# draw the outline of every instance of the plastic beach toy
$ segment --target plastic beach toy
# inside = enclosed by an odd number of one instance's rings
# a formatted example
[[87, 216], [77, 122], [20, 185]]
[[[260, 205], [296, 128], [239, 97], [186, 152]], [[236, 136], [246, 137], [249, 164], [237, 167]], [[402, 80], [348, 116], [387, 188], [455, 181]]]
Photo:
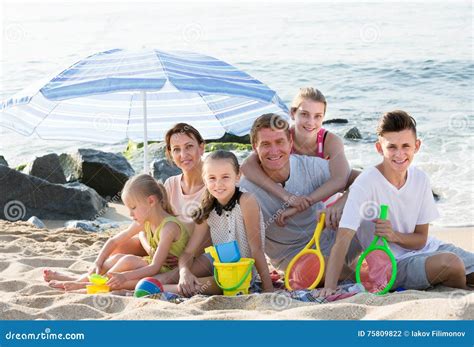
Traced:
[[110, 287], [106, 284], [108, 280], [108, 277], [100, 275], [101, 274], [92, 274], [88, 276], [89, 281], [93, 284], [86, 286], [87, 294], [92, 294], [107, 293], [110, 291]]
[[[364, 286], [365, 290], [380, 295], [387, 293], [392, 287], [396, 279], [397, 271], [397, 262], [385, 238], [377, 236], [376, 235], [368, 248], [363, 252], [358, 261], [356, 268], [356, 281]], [[388, 205], [380, 205], [380, 219], [388, 219]], [[380, 238], [384, 244], [381, 245], [377, 244]]]
[[207, 247], [205, 250], [206, 253], [210, 253], [212, 258], [216, 261], [223, 263], [234, 263], [240, 261], [241, 256], [237, 241], [233, 241], [229, 242], [220, 244], [213, 246]]
[[325, 270], [325, 261], [320, 249], [320, 237], [325, 225], [325, 213], [321, 213], [320, 218], [316, 226], [313, 236], [306, 246], [290, 261], [285, 273], [285, 287], [289, 290], [313, 289], [318, 285], [322, 278]]

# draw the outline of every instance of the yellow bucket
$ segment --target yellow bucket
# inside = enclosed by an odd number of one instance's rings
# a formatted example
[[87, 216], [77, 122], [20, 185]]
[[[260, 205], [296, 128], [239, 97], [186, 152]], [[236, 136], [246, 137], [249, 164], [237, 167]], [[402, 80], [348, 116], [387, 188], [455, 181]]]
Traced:
[[110, 288], [108, 285], [102, 284], [93, 284], [89, 285], [86, 285], [86, 288], [87, 294], [95, 294], [106, 293], [110, 292]]
[[249, 289], [252, 276], [252, 269], [255, 262], [253, 258], [241, 258], [239, 262], [231, 263], [223, 263], [214, 261], [214, 277], [218, 286], [222, 289], [225, 296], [233, 296], [237, 295], [248, 294]]

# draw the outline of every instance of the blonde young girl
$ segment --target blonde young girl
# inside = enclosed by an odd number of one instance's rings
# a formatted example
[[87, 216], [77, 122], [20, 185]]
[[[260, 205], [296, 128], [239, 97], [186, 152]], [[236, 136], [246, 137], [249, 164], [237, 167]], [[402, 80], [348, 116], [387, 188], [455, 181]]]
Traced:
[[[138, 279], [171, 270], [164, 264], [169, 253], [177, 257], [181, 255], [187, 243], [189, 236], [184, 226], [175, 216], [169, 203], [165, 188], [151, 176], [142, 174], [133, 177], [126, 182], [122, 194], [122, 198], [130, 213], [133, 223], [125, 230], [108, 240], [101, 250], [90, 273], [104, 274], [109, 277], [108, 285], [113, 289], [132, 289]], [[49, 282], [52, 287], [68, 290], [84, 288], [88, 282], [88, 274], [76, 278], [60, 274], [48, 273], [45, 269], [45, 280]], [[117, 254], [111, 255], [113, 251], [131, 239], [137, 234], [141, 244], [148, 256], [143, 257], [130, 254]]]
[[290, 129], [292, 136], [292, 154], [315, 156], [328, 160], [331, 174], [331, 178], [309, 196], [294, 196], [286, 191], [281, 185], [277, 184], [266, 175], [260, 166], [256, 154], [252, 154], [242, 165], [242, 170], [246, 178], [288, 203], [292, 208], [287, 209], [278, 219], [277, 223], [283, 226], [285, 218], [307, 209], [310, 206], [329, 197], [345, 188], [350, 174], [349, 164], [345, 156], [343, 142], [338, 136], [322, 128], [322, 123], [325, 115], [327, 103], [323, 94], [317, 89], [310, 87], [301, 88], [291, 104], [291, 117], [295, 124]]
[[[240, 178], [239, 166], [236, 156], [230, 152], [220, 150], [210, 154], [204, 161], [203, 174], [206, 190], [201, 206], [193, 215], [196, 225], [192, 236], [185, 250], [179, 259], [180, 276], [178, 285], [164, 285], [165, 291], [173, 291], [189, 297], [197, 293], [208, 294], [221, 294], [220, 290], [212, 279], [213, 270], [210, 261], [205, 255], [196, 259], [201, 244], [210, 234], [213, 244], [218, 244], [237, 240], [242, 257], [254, 258], [256, 268], [262, 282], [263, 291], [273, 291], [268, 266], [263, 252], [264, 232], [263, 218], [256, 200], [250, 193], [243, 193], [236, 187]], [[195, 262], [203, 262], [207, 260], [207, 278], [202, 271], [198, 274], [192, 272], [196, 267]]]

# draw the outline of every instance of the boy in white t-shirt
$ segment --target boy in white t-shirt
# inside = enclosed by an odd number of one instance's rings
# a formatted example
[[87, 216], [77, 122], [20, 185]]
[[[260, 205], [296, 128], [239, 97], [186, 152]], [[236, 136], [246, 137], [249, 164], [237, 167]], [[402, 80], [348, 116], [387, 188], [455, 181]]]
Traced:
[[[428, 236], [429, 223], [439, 216], [432, 193], [428, 177], [424, 172], [410, 165], [421, 144], [416, 134], [416, 121], [405, 112], [397, 110], [385, 114], [380, 121], [377, 129], [378, 139], [376, 149], [383, 157], [383, 161], [376, 166], [365, 170], [356, 180], [351, 187], [340, 222], [335, 243], [331, 251], [326, 274], [325, 286], [320, 295], [329, 295], [336, 289], [337, 283], [349, 245], [355, 233], [364, 249], [368, 247], [375, 234], [384, 237], [388, 242], [397, 262], [398, 273], [394, 288], [401, 286], [406, 289], [424, 289], [436, 284], [440, 284], [451, 287], [467, 289], [474, 284], [474, 254], [451, 244], [446, 244], [439, 240]], [[378, 207], [382, 204], [389, 205], [389, 220], [378, 219]]]

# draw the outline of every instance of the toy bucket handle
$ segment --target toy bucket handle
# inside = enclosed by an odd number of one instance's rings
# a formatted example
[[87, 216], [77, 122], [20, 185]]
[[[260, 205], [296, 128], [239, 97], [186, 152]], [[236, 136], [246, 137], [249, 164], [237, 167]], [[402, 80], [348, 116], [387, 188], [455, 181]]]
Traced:
[[242, 277], [240, 281], [235, 285], [230, 287], [226, 287], [222, 286], [218, 279], [217, 270], [215, 266], [214, 268], [214, 277], [217, 285], [222, 289], [227, 291], [231, 291], [235, 290], [241, 286], [251, 272], [253, 267], [253, 262], [250, 262], [250, 263], [246, 272]]

